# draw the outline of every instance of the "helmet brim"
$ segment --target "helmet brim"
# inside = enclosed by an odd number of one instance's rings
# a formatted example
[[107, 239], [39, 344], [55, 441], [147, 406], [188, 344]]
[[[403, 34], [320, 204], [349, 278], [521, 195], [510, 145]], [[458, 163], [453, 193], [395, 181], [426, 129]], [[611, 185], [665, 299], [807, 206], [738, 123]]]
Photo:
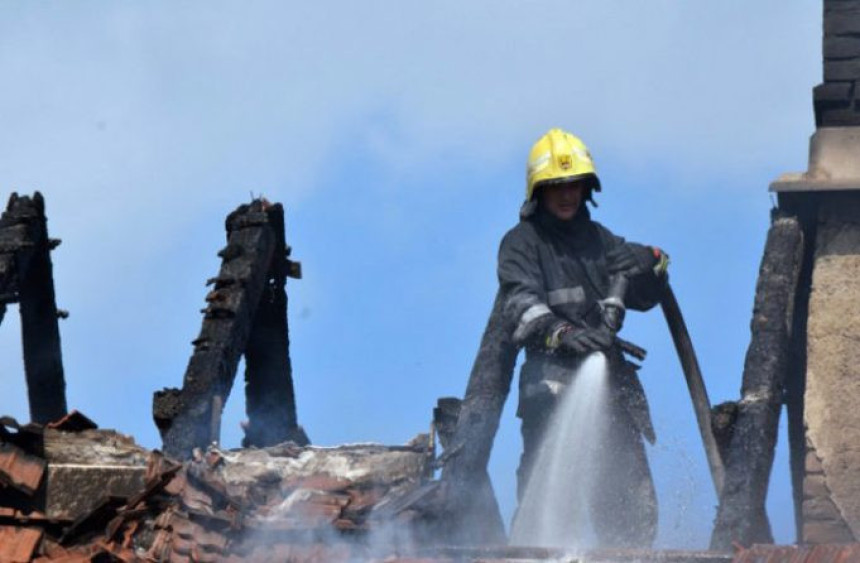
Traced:
[[538, 181], [534, 186], [534, 192], [532, 198], [533, 200], [541, 187], [548, 186], [559, 185], [584, 181], [588, 189], [599, 192], [601, 191], [601, 185], [599, 179], [596, 174], [590, 172], [582, 174]]

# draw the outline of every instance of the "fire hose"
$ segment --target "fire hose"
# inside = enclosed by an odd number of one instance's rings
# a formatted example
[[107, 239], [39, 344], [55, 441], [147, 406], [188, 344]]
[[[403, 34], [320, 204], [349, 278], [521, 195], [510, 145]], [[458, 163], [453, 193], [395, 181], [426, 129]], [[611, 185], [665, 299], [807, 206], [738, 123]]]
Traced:
[[[660, 300], [660, 304], [676, 349], [682, 368], [690, 395], [716, 493], [719, 499], [722, 490], [724, 479], [724, 465], [711, 426], [711, 412], [710, 403], [695, 351], [674, 292], [667, 280]], [[610, 279], [610, 288], [606, 299], [600, 302], [604, 324], [615, 334], [621, 327], [625, 311], [624, 299], [628, 284], [627, 276], [619, 275]], [[623, 351], [641, 360], [645, 351], [637, 346], [616, 337], [616, 341]]]
[[660, 303], [670, 331], [681, 364], [693, 405], [699, 429], [704, 445], [710, 471], [718, 499], [722, 491], [724, 480], [724, 465], [711, 427], [711, 412], [710, 403], [692, 342], [674, 293], [667, 282]]

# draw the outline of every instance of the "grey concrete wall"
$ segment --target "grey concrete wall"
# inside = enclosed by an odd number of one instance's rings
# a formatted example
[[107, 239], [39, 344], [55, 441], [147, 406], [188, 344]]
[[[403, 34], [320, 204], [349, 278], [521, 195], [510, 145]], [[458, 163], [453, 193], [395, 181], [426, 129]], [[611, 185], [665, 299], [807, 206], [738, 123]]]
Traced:
[[803, 490], [801, 540], [811, 543], [825, 543], [837, 541], [856, 541], [860, 536], [860, 381], [860, 242], [860, 190], [828, 194], [820, 203], [807, 328], [807, 364], [804, 421], [806, 429], [807, 452]]

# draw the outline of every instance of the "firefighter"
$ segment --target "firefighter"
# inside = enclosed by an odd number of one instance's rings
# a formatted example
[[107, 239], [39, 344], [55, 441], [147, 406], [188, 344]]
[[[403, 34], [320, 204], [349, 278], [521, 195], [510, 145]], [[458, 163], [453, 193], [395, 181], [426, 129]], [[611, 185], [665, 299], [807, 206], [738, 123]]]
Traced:
[[636, 373], [637, 366], [625, 360], [611, 329], [602, 320], [600, 301], [606, 297], [612, 275], [625, 275], [629, 281], [624, 305], [635, 310], [647, 310], [657, 304], [666, 278], [667, 256], [659, 249], [626, 241], [591, 219], [587, 205], [602, 188], [591, 157], [582, 141], [568, 132], [553, 128], [536, 142], [530, 153], [527, 165], [526, 198], [520, 212], [520, 222], [504, 236], [499, 253], [498, 271], [505, 320], [513, 332], [513, 343], [526, 349], [526, 357], [520, 374], [517, 416], [521, 418], [524, 449], [518, 471], [518, 495], [521, 501], [549, 416], [557, 402], [558, 390], [570, 381], [582, 361], [594, 351], [606, 354], [610, 373], [611, 420], [607, 442], [613, 447], [601, 472], [596, 501], [589, 511], [600, 546], [650, 546], [656, 534], [657, 504], [642, 437], [653, 443], [655, 438], [644, 393]]

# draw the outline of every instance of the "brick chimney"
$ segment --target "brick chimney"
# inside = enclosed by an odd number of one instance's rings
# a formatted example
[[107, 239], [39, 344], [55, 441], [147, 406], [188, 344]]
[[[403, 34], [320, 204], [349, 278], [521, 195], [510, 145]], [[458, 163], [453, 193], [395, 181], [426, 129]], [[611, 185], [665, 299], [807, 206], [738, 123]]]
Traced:
[[860, 0], [824, 0], [823, 71], [824, 82], [813, 89], [816, 130], [811, 139], [807, 172], [782, 175], [770, 188], [778, 193], [780, 211], [796, 215], [803, 224], [806, 252], [792, 321], [793, 341], [791, 355], [793, 368], [786, 385], [792, 472], [799, 542], [810, 543], [855, 542], [860, 540]]

